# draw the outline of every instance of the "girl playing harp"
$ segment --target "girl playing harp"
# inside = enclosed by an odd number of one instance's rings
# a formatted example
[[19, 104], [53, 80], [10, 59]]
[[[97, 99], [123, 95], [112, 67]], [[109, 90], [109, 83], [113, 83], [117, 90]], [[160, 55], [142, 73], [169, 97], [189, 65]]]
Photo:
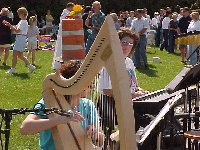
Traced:
[[[87, 87], [82, 93], [75, 95], [66, 95], [65, 98], [68, 102], [74, 112], [74, 117], [56, 116], [53, 118], [48, 119], [47, 115], [46, 117], [43, 116], [44, 113], [42, 111], [38, 113], [30, 113], [27, 117], [23, 122], [20, 130], [21, 134], [27, 135], [34, 134], [40, 132], [40, 148], [44, 150], [55, 150], [55, 147], [52, 135], [50, 128], [51, 128], [60, 124], [66, 124], [70, 122], [71, 121], [76, 122], [80, 122], [82, 127], [84, 128], [85, 132], [91, 139], [94, 145], [98, 146], [102, 146], [103, 144], [104, 139], [104, 135], [98, 124], [99, 122], [97, 112], [93, 102], [90, 100], [86, 98], [89, 91], [89, 87]], [[77, 71], [79, 69], [80, 65], [77, 61], [69, 61], [61, 66], [60, 73], [64, 78], [68, 79], [72, 77]], [[36, 106], [35, 104], [35, 108], [39, 108], [40, 109], [45, 108], [43, 99], [42, 98]]]

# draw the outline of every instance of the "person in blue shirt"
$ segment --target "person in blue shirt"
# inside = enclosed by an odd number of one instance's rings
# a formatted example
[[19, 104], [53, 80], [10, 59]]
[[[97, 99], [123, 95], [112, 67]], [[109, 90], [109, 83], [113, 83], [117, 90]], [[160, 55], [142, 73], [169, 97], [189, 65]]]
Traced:
[[[40, 148], [43, 150], [55, 150], [55, 145], [54, 143], [52, 134], [50, 129], [60, 124], [64, 124], [68, 123], [72, 121], [76, 122], [80, 122], [86, 134], [90, 137], [94, 144], [98, 146], [102, 146], [103, 144], [104, 138], [104, 134], [101, 129], [98, 129], [99, 118], [94, 104], [92, 101], [86, 98], [89, 91], [89, 87], [87, 87], [81, 94], [77, 94], [80, 98], [77, 99], [77, 95], [67, 95], [66, 94], [65, 98], [69, 103], [72, 108], [76, 109], [76, 111], [74, 111], [74, 115], [73, 117], [69, 117], [58, 115], [52, 118], [47, 118], [49, 117], [45, 116], [43, 111], [36, 113], [33, 112], [29, 114], [26, 118], [22, 123], [20, 130], [20, 133], [24, 135], [29, 135], [34, 134], [39, 132], [40, 134]], [[71, 77], [76, 73], [79, 68], [79, 64], [75, 61], [68, 61], [68, 62], [62, 65], [60, 70], [60, 74], [67, 79]], [[42, 110], [45, 106], [44, 101], [42, 98], [35, 106], [34, 108]]]

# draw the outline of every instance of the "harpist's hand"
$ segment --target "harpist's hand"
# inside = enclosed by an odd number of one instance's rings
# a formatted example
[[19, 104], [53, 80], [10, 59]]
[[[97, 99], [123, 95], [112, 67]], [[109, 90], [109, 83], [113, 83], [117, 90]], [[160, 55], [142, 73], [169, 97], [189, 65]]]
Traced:
[[101, 130], [96, 127], [94, 126], [96, 125], [88, 125], [86, 128], [86, 132], [87, 136], [91, 137], [93, 144], [100, 147], [103, 145], [104, 137], [104, 133], [101, 131], [103, 130]]
[[60, 123], [61, 124], [65, 124], [71, 122], [69, 121], [77, 122], [81, 122], [85, 120], [83, 116], [82, 116], [80, 112], [74, 112], [74, 116], [70, 117], [62, 116], [58, 116], [58, 118], [57, 118]]

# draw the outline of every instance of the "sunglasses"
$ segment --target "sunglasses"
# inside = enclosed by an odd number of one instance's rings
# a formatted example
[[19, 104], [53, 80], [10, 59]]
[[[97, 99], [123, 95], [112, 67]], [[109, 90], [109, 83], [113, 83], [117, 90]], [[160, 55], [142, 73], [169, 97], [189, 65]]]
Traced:
[[129, 46], [133, 46], [133, 43], [126, 41], [121, 41], [121, 44], [127, 46], [128, 45]]

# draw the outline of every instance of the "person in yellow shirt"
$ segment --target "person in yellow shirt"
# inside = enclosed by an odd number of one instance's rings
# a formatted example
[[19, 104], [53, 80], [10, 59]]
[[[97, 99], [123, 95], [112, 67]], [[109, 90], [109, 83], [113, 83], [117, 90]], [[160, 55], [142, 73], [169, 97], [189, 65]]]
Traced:
[[53, 26], [53, 23], [54, 19], [52, 15], [51, 16], [51, 11], [49, 10], [48, 9], [47, 14], [45, 17], [46, 23], [46, 34], [49, 35]]

